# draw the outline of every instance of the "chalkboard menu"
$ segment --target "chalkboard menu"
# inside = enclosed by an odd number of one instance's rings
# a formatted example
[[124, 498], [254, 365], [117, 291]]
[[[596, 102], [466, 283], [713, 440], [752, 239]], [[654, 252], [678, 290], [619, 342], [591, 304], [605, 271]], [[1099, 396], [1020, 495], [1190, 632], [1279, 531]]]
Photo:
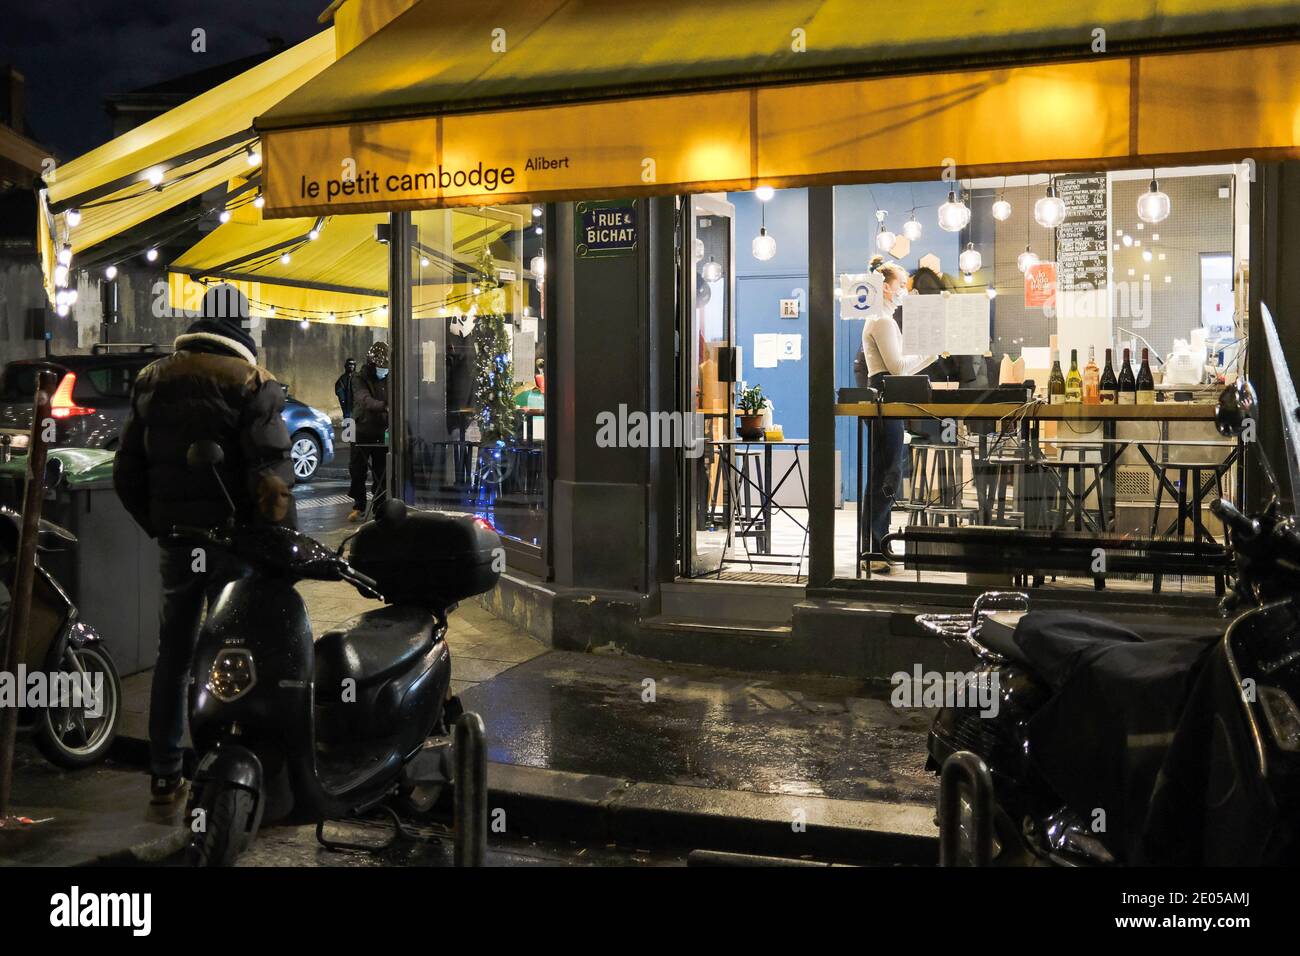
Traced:
[[1108, 260], [1107, 209], [1107, 180], [1105, 175], [1080, 174], [1056, 177], [1057, 194], [1066, 205], [1066, 218], [1057, 231], [1058, 288], [1064, 290], [1105, 288], [1107, 279]]

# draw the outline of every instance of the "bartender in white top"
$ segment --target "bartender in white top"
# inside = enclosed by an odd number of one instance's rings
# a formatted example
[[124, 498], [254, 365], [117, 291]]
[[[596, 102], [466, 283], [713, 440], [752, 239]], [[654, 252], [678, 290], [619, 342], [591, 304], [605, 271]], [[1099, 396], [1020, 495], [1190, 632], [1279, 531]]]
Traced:
[[[872, 259], [870, 284], [876, 293], [876, 303], [866, 316], [862, 336], [862, 350], [870, 387], [883, 390], [885, 375], [913, 375], [934, 361], [937, 357], [909, 355], [903, 352], [901, 328], [894, 316], [906, 293], [907, 273], [901, 266], [877, 256]], [[902, 419], [883, 419], [875, 430], [875, 447], [869, 449], [869, 480], [872, 493], [870, 510], [862, 503], [863, 540], [870, 552], [880, 553], [882, 539], [888, 533], [893, 504], [901, 488], [904, 424]], [[871, 562], [872, 573], [890, 573], [889, 561], [877, 559]]]

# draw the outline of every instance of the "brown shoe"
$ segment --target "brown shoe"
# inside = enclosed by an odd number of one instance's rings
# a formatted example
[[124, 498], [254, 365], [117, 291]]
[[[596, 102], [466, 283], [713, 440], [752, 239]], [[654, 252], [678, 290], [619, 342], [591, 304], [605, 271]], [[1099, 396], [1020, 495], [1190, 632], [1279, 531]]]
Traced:
[[188, 794], [189, 784], [180, 773], [170, 776], [154, 776], [151, 780], [151, 796], [150, 803], [154, 806], [171, 806], [183, 801]]

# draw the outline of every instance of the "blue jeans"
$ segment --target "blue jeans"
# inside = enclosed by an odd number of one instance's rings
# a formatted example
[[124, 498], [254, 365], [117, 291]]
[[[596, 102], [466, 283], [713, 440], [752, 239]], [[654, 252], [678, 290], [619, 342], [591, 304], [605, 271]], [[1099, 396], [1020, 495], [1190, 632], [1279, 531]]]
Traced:
[[162, 582], [159, 649], [152, 678], [149, 721], [151, 773], [156, 776], [171, 776], [181, 772], [183, 759], [182, 743], [188, 707], [188, 686], [205, 600], [211, 608], [223, 586], [246, 571], [247, 565], [223, 551], [210, 547], [204, 547], [206, 568], [203, 572], [193, 570], [196, 559], [193, 552], [197, 544], [163, 544], [160, 549], [160, 571]]
[[[868, 476], [871, 499], [870, 510], [863, 501], [862, 535], [866, 550], [878, 551], [883, 538], [888, 533], [893, 504], [902, 489], [904, 454], [904, 422], [900, 419], [882, 419], [874, 424], [874, 441], [869, 436]], [[871, 387], [883, 388], [883, 374], [871, 378]]]

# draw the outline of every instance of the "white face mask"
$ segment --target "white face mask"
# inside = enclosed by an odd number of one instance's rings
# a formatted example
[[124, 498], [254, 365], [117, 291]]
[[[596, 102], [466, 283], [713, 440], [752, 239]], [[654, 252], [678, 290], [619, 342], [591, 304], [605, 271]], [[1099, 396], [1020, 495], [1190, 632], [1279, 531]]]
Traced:
[[385, 368], [376, 368], [376, 376], [380, 381], [386, 378], [389, 372], [389, 370]]

